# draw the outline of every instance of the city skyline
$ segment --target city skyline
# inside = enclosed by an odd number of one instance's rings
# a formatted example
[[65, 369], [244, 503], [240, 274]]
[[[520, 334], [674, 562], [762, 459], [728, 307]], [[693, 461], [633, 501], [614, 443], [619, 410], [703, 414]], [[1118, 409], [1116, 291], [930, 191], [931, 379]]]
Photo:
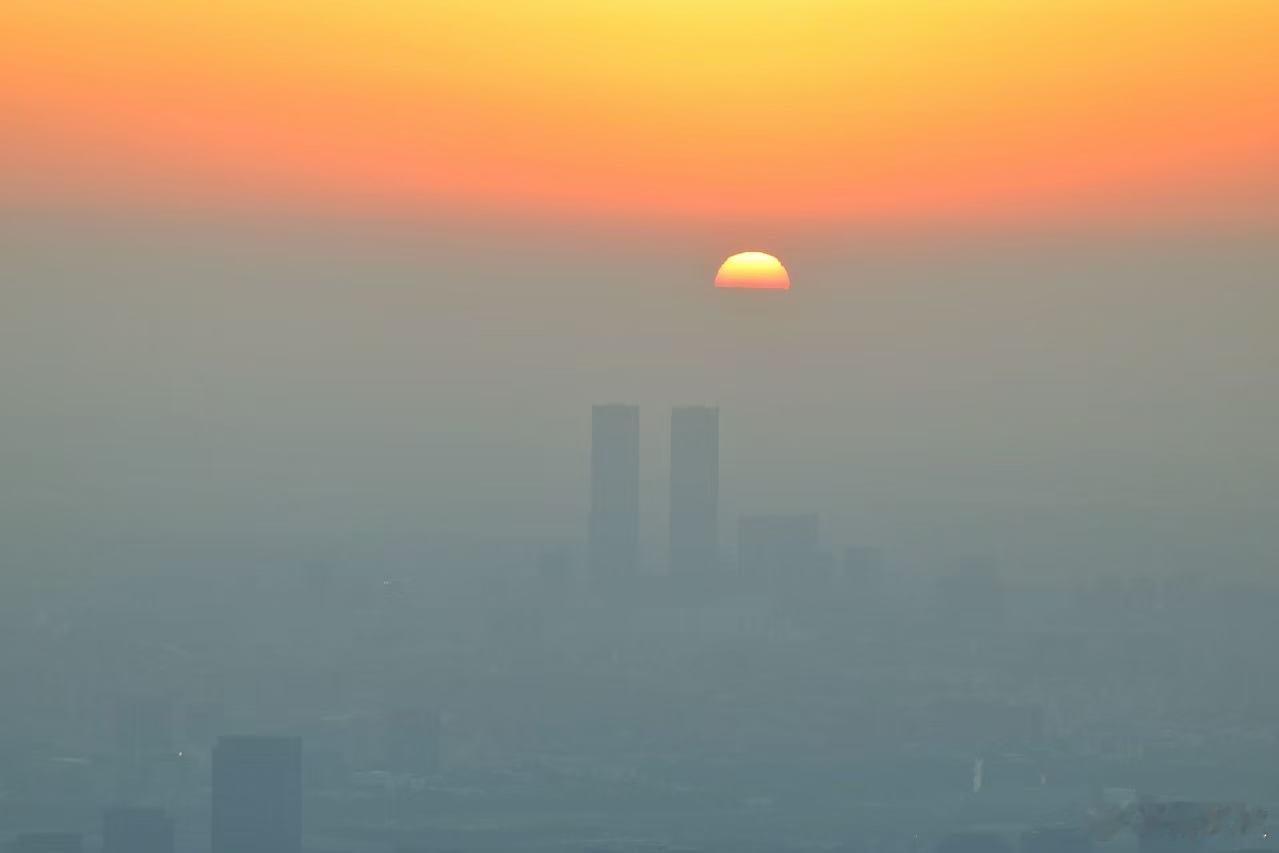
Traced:
[[0, 850], [4, 853], [1279, 853], [1279, 684], [1272, 679], [1279, 627], [1279, 0], [0, 0]]

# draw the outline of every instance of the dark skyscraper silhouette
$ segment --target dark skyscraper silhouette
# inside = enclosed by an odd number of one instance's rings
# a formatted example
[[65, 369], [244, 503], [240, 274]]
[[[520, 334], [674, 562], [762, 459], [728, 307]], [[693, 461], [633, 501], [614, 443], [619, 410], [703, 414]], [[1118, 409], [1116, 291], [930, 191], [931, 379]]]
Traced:
[[174, 825], [172, 820], [163, 810], [148, 808], [120, 808], [110, 810], [104, 815], [102, 853], [174, 853]]
[[717, 407], [674, 407], [671, 417], [669, 562], [671, 571], [677, 574], [714, 571], [718, 560], [719, 467], [719, 411]]
[[592, 579], [599, 581], [634, 575], [638, 566], [639, 507], [639, 409], [635, 406], [613, 404], [594, 406], [592, 412], [591, 477], [588, 558]]
[[292, 737], [234, 736], [219, 738], [213, 754], [212, 853], [301, 853], [301, 739]]

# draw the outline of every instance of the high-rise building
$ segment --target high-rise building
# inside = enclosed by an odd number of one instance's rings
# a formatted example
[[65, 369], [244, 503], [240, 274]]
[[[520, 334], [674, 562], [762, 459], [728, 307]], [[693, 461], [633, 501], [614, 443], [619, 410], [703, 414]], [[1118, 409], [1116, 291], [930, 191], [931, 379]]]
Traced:
[[593, 580], [602, 581], [635, 575], [638, 566], [639, 510], [639, 409], [635, 406], [612, 404], [594, 406], [592, 412], [591, 476], [588, 556], [589, 569]]
[[106, 812], [104, 816], [102, 853], [174, 853], [174, 822], [164, 810], [152, 808], [116, 808]]
[[18, 835], [8, 849], [14, 853], [83, 853], [84, 846], [82, 836], [77, 833], [51, 832], [39, 832]]
[[760, 579], [784, 579], [790, 577], [806, 577], [820, 569], [822, 557], [819, 547], [819, 517], [815, 514], [801, 514], [744, 516], [739, 520], [738, 537], [738, 561], [740, 573], [747, 578]]
[[261, 736], [224, 736], [219, 739], [213, 752], [212, 853], [301, 853], [302, 790], [300, 738]]
[[672, 573], [685, 574], [714, 571], [718, 561], [719, 463], [719, 411], [717, 407], [674, 407], [671, 417], [669, 562]]

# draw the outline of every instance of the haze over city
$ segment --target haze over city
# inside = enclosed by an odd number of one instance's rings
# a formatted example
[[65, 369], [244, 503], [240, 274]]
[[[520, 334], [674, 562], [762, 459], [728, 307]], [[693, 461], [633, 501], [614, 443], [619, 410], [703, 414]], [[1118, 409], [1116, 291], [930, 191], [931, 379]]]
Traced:
[[19, 853], [387, 853], [502, 851], [844, 851], [848, 853], [1209, 853], [1268, 850], [1279, 793], [1279, 691], [1273, 686], [1279, 503], [1279, 233], [1279, 7], [1267, 2], [931, 2], [562, 2], [13, 2], [0, 15], [0, 685], [0, 843]]

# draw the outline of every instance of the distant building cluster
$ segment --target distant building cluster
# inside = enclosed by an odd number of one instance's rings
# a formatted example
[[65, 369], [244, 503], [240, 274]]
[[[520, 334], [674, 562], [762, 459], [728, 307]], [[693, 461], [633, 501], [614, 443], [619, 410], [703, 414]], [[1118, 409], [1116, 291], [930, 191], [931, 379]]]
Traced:
[[[640, 469], [639, 406], [608, 403], [592, 407], [590, 505], [588, 528], [588, 571], [593, 581], [604, 584], [636, 575], [640, 565]], [[722, 566], [720, 531], [720, 410], [712, 406], [673, 407], [670, 422], [669, 527], [667, 562], [669, 574], [677, 578], [713, 577]], [[820, 521], [817, 513], [777, 514], [744, 515], [737, 521], [736, 574], [742, 580], [766, 583], [783, 578], [798, 581], [838, 568], [820, 544]], [[849, 549], [842, 567], [849, 576], [868, 581], [879, 575], [883, 556], [877, 549], [855, 545]]]
[[[1248, 596], [1258, 616], [1233, 645], [1218, 645], [1240, 602], [1225, 598], [1222, 614], [1180, 634], [1208, 603], [1195, 586], [1141, 579], [1023, 588], [1007, 583], [990, 557], [958, 557], [936, 576], [889, 575], [883, 549], [862, 543], [830, 547], [817, 512], [749, 511], [721, 532], [721, 411], [714, 405], [670, 410], [668, 539], [665, 557], [642, 560], [640, 409], [610, 403], [592, 407], [585, 579], [577, 543], [542, 546], [530, 573], [523, 539], [499, 560], [412, 554], [412, 569], [434, 580], [370, 572], [361, 560], [347, 577], [322, 562], [307, 563], [300, 579], [272, 589], [246, 571], [219, 602], [199, 587], [187, 607], [138, 630], [138, 610], [125, 606], [112, 634], [97, 624], [97, 604], [56, 620], [38, 612], [28, 635], [76, 647], [84, 659], [65, 669], [39, 642], [9, 644], [9, 650], [35, 649], [30, 664], [0, 666], [17, 721], [60, 720], [0, 739], [1, 853], [457, 853], [564, 850], [573, 853], [1142, 853], [1246, 853], [1226, 846], [1246, 838], [1273, 853], [1264, 811], [1236, 803], [1145, 799], [1129, 788], [1100, 788], [1107, 807], [1082, 808], [1104, 782], [1221, 786], [1194, 757], [1220, 751], [1230, 772], [1251, 767], [1253, 791], [1272, 779], [1274, 693], [1252, 673], [1265, 671], [1274, 598]], [[1182, 719], [1226, 699], [1234, 717], [1163, 721], [1184, 672]], [[160, 594], [159, 582], [150, 577], [141, 595]]]

